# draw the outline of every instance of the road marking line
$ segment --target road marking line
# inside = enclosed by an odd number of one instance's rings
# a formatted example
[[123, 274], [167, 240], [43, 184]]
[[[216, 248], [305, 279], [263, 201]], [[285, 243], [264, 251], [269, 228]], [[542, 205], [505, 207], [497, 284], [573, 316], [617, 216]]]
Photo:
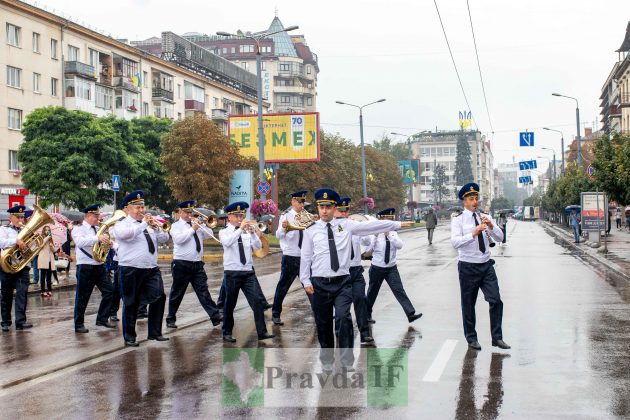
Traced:
[[459, 340], [451, 340], [453, 339], [445, 341], [436, 357], [426, 373], [422, 380], [424, 382], [438, 382]]

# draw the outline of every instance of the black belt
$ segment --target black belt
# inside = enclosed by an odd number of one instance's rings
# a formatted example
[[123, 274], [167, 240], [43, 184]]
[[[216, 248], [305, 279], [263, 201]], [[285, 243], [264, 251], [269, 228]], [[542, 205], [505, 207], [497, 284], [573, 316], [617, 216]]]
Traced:
[[476, 263], [464, 261], [457, 261], [460, 263], [466, 265], [479, 266], [483, 266], [487, 264], [493, 264], [496, 262], [492, 259], [487, 260], [489, 261], [484, 262]]
[[202, 261], [192, 261], [180, 259], [174, 259], [173, 262], [181, 263], [184, 264], [193, 265], [204, 264], [204, 262]]
[[313, 277], [313, 279], [321, 282], [328, 283], [340, 282], [349, 277], [349, 275], [340, 275], [342, 276], [328, 277]]

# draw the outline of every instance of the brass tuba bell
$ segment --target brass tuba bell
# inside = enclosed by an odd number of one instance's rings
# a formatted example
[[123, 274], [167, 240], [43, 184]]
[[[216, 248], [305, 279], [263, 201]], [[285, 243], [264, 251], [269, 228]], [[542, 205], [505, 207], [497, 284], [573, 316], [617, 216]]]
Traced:
[[284, 231], [289, 232], [295, 230], [303, 230], [309, 227], [315, 222], [315, 216], [304, 209], [295, 215], [294, 220], [294, 224], [287, 223], [286, 227], [284, 227]]
[[[96, 233], [97, 238], [102, 235], [106, 235], [110, 238], [109, 230], [113, 227], [115, 223], [127, 217], [127, 214], [122, 210], [116, 210], [112, 216], [108, 219], [101, 223], [100, 227]], [[105, 244], [99, 241], [93, 245], [92, 251], [94, 260], [100, 262], [105, 262], [108, 254], [111, 248], [111, 244]]]

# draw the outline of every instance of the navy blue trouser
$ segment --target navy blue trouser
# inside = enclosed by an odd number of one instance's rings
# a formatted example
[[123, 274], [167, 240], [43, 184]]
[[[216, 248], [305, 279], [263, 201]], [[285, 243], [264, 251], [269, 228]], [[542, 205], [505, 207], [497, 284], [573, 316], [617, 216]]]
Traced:
[[337, 326], [338, 346], [341, 350], [342, 365], [350, 365], [354, 363], [353, 347], [354, 343], [354, 333], [350, 311], [350, 307], [353, 301], [352, 296], [352, 290], [351, 277], [348, 275], [331, 278], [315, 277], [311, 279], [314, 290], [313, 299], [313, 309], [315, 316], [320, 346], [320, 361], [325, 364], [332, 364], [334, 360], [335, 336], [335, 327], [332, 322]]
[[[272, 312], [272, 317], [280, 317], [282, 310], [282, 305], [288, 291], [295, 278], [299, 277], [300, 265], [300, 257], [283, 255], [281, 263], [281, 271], [280, 278], [277, 285], [274, 297]], [[313, 303], [312, 295], [307, 294], [312, 309]]]
[[162, 335], [162, 323], [166, 298], [164, 291], [164, 286], [159, 267], [149, 268], [138, 268], [126, 266], [118, 266], [119, 274], [120, 290], [123, 303], [123, 316], [122, 320], [123, 328], [123, 336], [126, 341], [132, 341], [136, 339], [136, 332], [135, 328], [138, 312], [138, 308], [141, 304], [148, 305], [148, 337], [156, 337]]
[[[219, 296], [217, 302], [217, 307], [222, 309], [225, 305], [226, 297], [226, 278], [224, 273], [223, 281], [219, 292]], [[257, 279], [256, 282], [256, 287], [258, 291], [258, 297], [264, 308], [268, 303]], [[255, 275], [255, 270], [254, 273]]]
[[396, 265], [392, 267], [386, 268], [371, 265], [369, 272], [369, 285], [367, 295], [367, 304], [368, 316], [372, 319], [372, 310], [383, 281], [385, 280], [388, 284], [392, 292], [399, 303], [402, 307], [407, 317], [411, 316], [415, 313], [415, 309], [407, 295], [402, 284], [401, 278]]
[[477, 341], [477, 334], [475, 328], [476, 321], [475, 306], [479, 289], [484, 295], [484, 299], [489, 303], [489, 307], [491, 334], [493, 340], [497, 340], [502, 339], [502, 325], [503, 304], [500, 298], [498, 282], [494, 267], [494, 261], [492, 259], [484, 263], [471, 263], [459, 261], [458, 265], [463, 323], [465, 337], [468, 342]]
[[238, 299], [239, 292], [242, 291], [246, 298], [250, 307], [253, 310], [256, 329], [259, 337], [266, 334], [267, 330], [264, 315], [264, 304], [260, 297], [261, 292], [259, 284], [254, 271], [236, 271], [224, 270], [225, 301], [224, 306], [223, 335], [231, 335], [234, 324], [233, 312]]
[[97, 265], [79, 264], [76, 269], [77, 284], [75, 294], [74, 322], [75, 328], [84, 326], [84, 314], [95, 285], [101, 293], [101, 301], [95, 321], [104, 323], [108, 322], [108, 318], [110, 313], [113, 294], [113, 285], [107, 278], [106, 270], [104, 265]]
[[16, 273], [6, 273], [0, 269], [0, 291], [1, 295], [0, 302], [0, 309], [2, 321], [1, 326], [11, 326], [12, 322], [11, 318], [11, 314], [14, 292], [15, 289], [15, 320], [16, 326], [20, 326], [26, 323], [27, 294], [30, 280], [29, 271], [29, 266]]
[[[368, 318], [366, 291], [366, 283], [363, 274], [364, 270], [362, 266], [350, 267], [350, 273], [353, 304], [356, 321], [361, 337], [361, 338], [370, 336]], [[339, 332], [339, 325], [335, 324], [335, 332], [337, 336]]]
[[178, 309], [186, 292], [188, 286], [190, 283], [201, 305], [211, 319], [218, 319], [221, 317], [217, 306], [210, 294], [207, 283], [208, 279], [204, 267], [203, 261], [194, 262], [182, 260], [173, 260], [171, 267], [173, 281], [169, 297], [169, 303], [168, 314], [166, 320], [168, 322], [175, 322]]

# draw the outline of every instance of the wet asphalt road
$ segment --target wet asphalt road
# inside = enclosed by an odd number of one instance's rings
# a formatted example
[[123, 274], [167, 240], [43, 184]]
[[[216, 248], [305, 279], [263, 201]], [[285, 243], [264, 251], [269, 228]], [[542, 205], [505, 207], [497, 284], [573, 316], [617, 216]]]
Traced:
[[[442, 224], [436, 232], [433, 246], [428, 247], [424, 230], [401, 234], [405, 244], [397, 263], [407, 292], [415, 306], [424, 316], [410, 326], [388, 287], [384, 285], [375, 304], [373, 334], [378, 348], [406, 349], [409, 368], [407, 402], [403, 407], [378, 408], [356, 407], [332, 408], [314, 407], [324, 399], [317, 388], [307, 392], [305, 399], [295, 399], [289, 392], [279, 408], [224, 408], [222, 402], [222, 349], [232, 347], [303, 348], [303, 363], [317, 363], [317, 341], [313, 318], [303, 291], [296, 285], [285, 301], [282, 327], [267, 326], [278, 336], [267, 342], [257, 342], [252, 313], [241, 296], [235, 315], [236, 346], [222, 343], [220, 329], [212, 327], [190, 289], [180, 309], [177, 330], [165, 330], [172, 339], [167, 343], [142, 342], [138, 349], [123, 348], [121, 333], [93, 327], [98, 292], [93, 295], [86, 319], [90, 334], [75, 336], [72, 327], [73, 292], [61, 292], [43, 303], [39, 296], [30, 297], [28, 316], [36, 325], [31, 331], [4, 333], [0, 338], [0, 418], [214, 418], [218, 417], [351, 418], [484, 418], [630, 418], [630, 289], [625, 282], [583, 262], [579, 255], [562, 247], [536, 223], [509, 222], [507, 246], [493, 248], [504, 307], [503, 329], [505, 341], [512, 345], [512, 350], [500, 351], [490, 346], [487, 304], [480, 293], [477, 308], [477, 328], [482, 351], [468, 351], [462, 332], [455, 251], [450, 246], [448, 226]], [[270, 302], [278, 275], [279, 261], [277, 254], [257, 263], [257, 275]], [[221, 267], [207, 266], [212, 294], [215, 299], [221, 276]], [[357, 368], [368, 350], [361, 349], [356, 341]], [[139, 338], [145, 335], [146, 322], [139, 321]], [[171, 280], [167, 268], [163, 270], [167, 290]]]

